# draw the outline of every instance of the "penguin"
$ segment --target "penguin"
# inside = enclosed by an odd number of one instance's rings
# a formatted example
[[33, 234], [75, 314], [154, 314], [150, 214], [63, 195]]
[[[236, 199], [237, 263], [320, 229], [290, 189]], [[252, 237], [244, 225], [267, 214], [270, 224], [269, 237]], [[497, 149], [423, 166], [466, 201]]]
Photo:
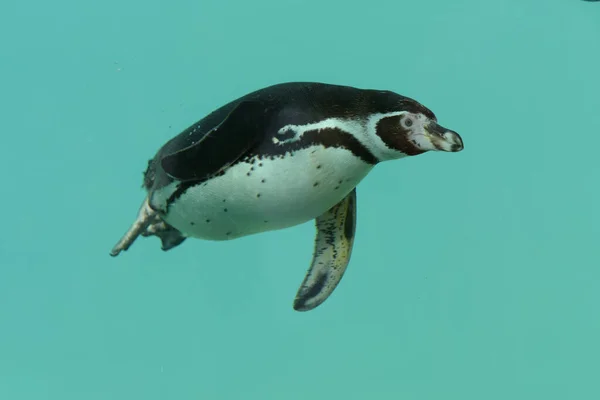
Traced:
[[439, 125], [434, 112], [415, 100], [388, 90], [368, 89], [317, 82], [287, 82], [266, 87], [247, 94], [218, 108], [165, 143], [148, 162], [143, 179], [146, 196], [131, 227], [109, 253], [114, 257], [127, 250], [139, 236], [160, 238], [162, 251], [169, 251], [191, 238], [213, 241], [223, 241], [291, 227], [314, 220], [316, 228], [312, 261], [292, 303], [295, 311], [311, 311], [328, 299], [341, 280], [349, 263], [354, 243], [357, 213], [357, 185], [380, 163], [419, 155], [430, 151], [459, 152], [465, 147], [459, 133]]

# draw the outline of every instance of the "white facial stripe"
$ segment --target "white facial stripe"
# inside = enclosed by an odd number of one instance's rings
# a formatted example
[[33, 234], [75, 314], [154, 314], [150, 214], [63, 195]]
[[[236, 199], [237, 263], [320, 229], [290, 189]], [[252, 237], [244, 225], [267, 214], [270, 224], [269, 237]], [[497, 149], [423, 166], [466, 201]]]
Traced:
[[285, 135], [290, 131], [294, 131], [294, 137], [287, 139], [283, 139], [273, 138], [273, 143], [282, 144], [300, 140], [304, 133], [309, 131], [327, 129], [339, 129], [357, 138], [362, 142], [361, 137], [364, 136], [364, 128], [361, 124], [354, 120], [347, 120], [335, 118], [330, 118], [314, 123], [302, 125], [287, 125], [278, 130], [278, 135]]
[[377, 125], [380, 120], [384, 118], [398, 116], [407, 113], [403, 111], [383, 113], [372, 114], [363, 120], [332, 118], [313, 123], [302, 125], [287, 125], [278, 130], [278, 135], [287, 135], [290, 131], [294, 132], [294, 136], [286, 139], [273, 138], [273, 143], [282, 145], [281, 144], [293, 142], [300, 140], [304, 133], [311, 131], [332, 128], [341, 130], [351, 135], [361, 142], [376, 158], [383, 161], [388, 159], [399, 158], [399, 151], [394, 149], [390, 149], [381, 138], [377, 134]]

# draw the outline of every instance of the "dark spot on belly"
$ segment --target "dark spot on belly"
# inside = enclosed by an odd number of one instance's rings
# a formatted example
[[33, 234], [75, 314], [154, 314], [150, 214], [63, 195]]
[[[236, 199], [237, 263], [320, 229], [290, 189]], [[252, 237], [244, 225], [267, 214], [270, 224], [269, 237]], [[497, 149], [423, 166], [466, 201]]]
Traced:
[[315, 187], [319, 185], [319, 182], [315, 182], [313, 185], [313, 187]]
[[245, 175], [250, 176], [251, 176], [251, 173], [249, 172]]
[[226, 232], [226, 236], [230, 236], [232, 232], [228, 231], [230, 232]]
[[268, 220], [264, 220], [264, 223], [268, 223]]
[[261, 194], [259, 193], [257, 193], [256, 197], [259, 198], [261, 197]]
[[194, 226], [195, 224], [196, 223], [192, 221], [191, 220], [190, 225]]
[[226, 201], [226, 199], [223, 199], [222, 202], [225, 203]]
[[211, 220], [210, 219], [206, 219], [205, 221], [206, 223], [210, 223]]
[[266, 181], [267, 180], [263, 179], [262, 178], [261, 183], [265, 183]]
[[334, 190], [338, 190], [339, 188], [339, 186], [335, 186], [334, 189]]
[[226, 208], [223, 209], [224, 212], [228, 212], [228, 209]]
[[252, 168], [249, 170], [254, 171], [254, 167], [250, 167]]
[[341, 184], [343, 183], [343, 180], [339, 180], [338, 183]]
[[261, 163], [259, 163], [258, 166], [261, 167], [264, 165]]
[[317, 165], [316, 168], [319, 169], [321, 168], [321, 165]]

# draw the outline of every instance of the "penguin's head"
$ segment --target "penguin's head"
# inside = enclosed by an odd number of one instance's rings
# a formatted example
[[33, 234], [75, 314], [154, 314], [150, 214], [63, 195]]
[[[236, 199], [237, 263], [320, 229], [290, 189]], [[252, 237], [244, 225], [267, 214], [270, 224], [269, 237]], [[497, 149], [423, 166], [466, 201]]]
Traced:
[[414, 101], [407, 102], [405, 98], [401, 107], [391, 112], [380, 114], [375, 124], [375, 133], [381, 140], [386, 148], [384, 152], [388, 158], [397, 158], [405, 156], [412, 156], [431, 151], [458, 152], [463, 150], [464, 146], [462, 139], [458, 133], [438, 124], [436, 116], [429, 109]]

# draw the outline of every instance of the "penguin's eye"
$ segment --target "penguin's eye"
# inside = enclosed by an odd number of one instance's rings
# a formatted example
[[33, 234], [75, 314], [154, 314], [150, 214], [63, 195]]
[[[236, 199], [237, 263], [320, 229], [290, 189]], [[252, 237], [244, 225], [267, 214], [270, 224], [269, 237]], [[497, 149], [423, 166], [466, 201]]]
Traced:
[[407, 127], [411, 127], [413, 124], [413, 120], [410, 118], [405, 118], [404, 121], [405, 126]]

